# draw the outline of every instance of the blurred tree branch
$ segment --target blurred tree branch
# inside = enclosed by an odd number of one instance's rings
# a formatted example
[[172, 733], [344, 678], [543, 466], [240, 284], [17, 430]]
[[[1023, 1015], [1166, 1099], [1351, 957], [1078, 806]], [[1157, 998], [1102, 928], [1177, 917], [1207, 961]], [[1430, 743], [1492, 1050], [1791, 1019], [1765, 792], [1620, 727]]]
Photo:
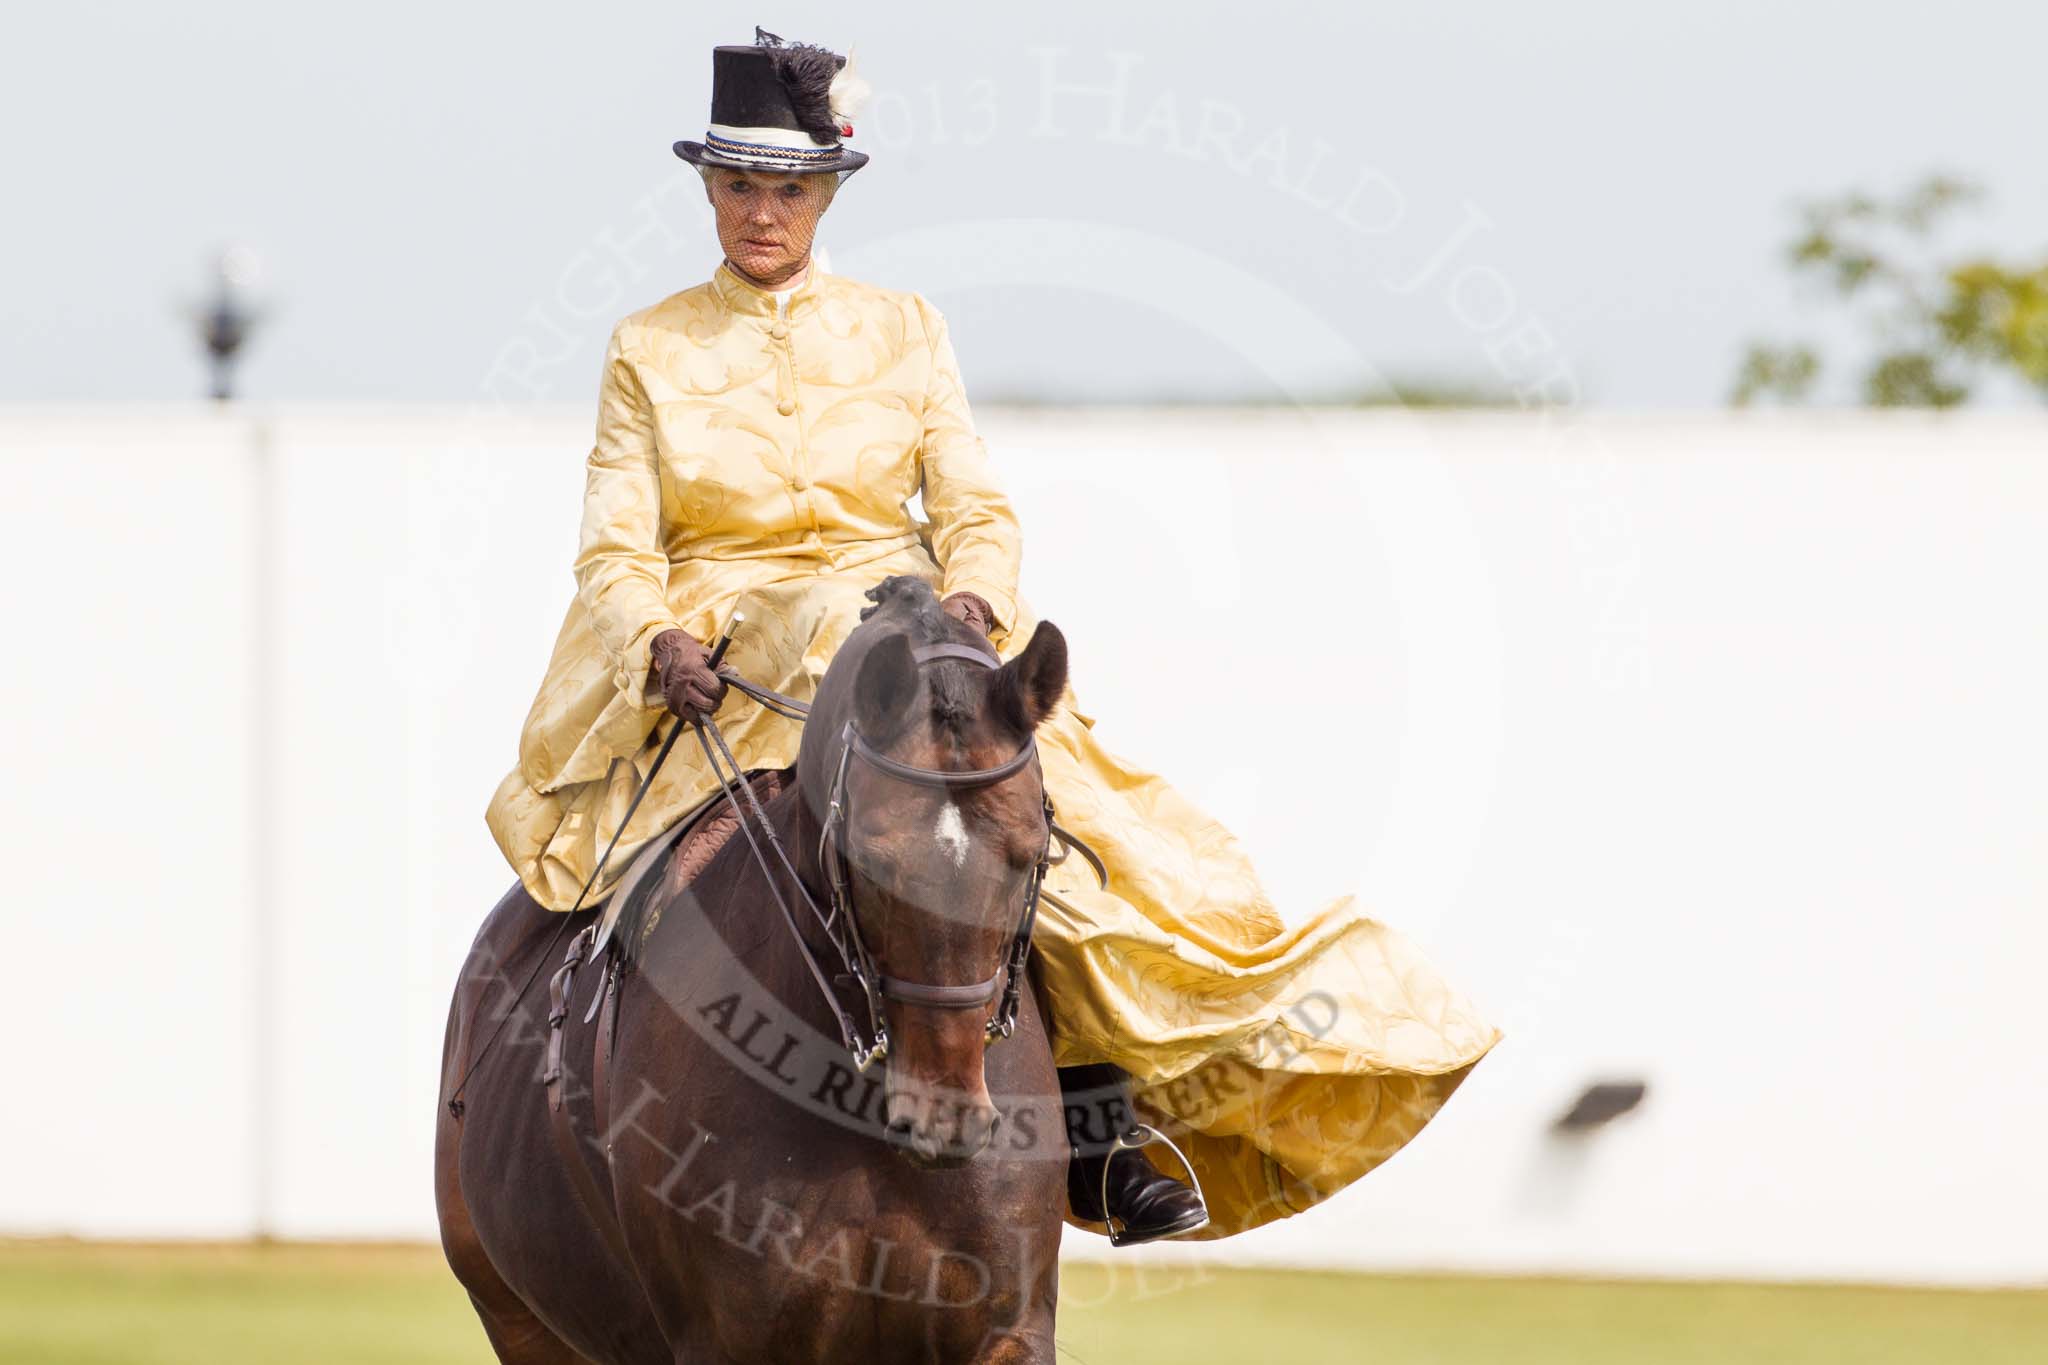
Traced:
[[[1861, 400], [1866, 406], [1947, 408], [1965, 403], [1984, 377], [2010, 373], [2048, 399], [2048, 260], [2014, 267], [1981, 258], [1944, 263], [1934, 258], [1931, 241], [1935, 229], [1950, 212], [1981, 198], [1981, 191], [1962, 179], [1936, 174], [1889, 202], [1859, 191], [1802, 206], [1802, 231], [1786, 250], [1787, 263], [1798, 278], [1815, 282], [1855, 315], [1876, 346], [1860, 377]], [[1769, 400], [1795, 404], [1810, 398], [1824, 365], [1813, 342], [1752, 342], [1738, 368], [1729, 401], [1738, 408]]]

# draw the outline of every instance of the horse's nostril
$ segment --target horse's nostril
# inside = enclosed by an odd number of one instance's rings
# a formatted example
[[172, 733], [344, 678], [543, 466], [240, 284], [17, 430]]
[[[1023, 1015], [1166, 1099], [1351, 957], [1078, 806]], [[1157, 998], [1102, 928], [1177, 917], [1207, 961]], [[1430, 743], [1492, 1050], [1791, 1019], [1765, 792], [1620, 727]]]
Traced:
[[902, 1140], [910, 1136], [915, 1126], [916, 1108], [911, 1103], [884, 1101], [884, 1122], [886, 1131], [892, 1139]]

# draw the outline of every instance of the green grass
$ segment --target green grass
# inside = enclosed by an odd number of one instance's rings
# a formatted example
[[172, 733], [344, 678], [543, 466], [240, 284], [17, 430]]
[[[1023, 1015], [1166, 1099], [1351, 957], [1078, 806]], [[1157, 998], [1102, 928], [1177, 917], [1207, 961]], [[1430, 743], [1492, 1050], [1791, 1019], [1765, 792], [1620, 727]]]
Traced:
[[[1286, 1361], [1293, 1365], [1738, 1365], [2007, 1365], [2048, 1363], [2048, 1292], [1960, 1292], [1833, 1287], [1628, 1283], [1232, 1271], [1113, 1263], [1070, 1265], [1063, 1274], [1062, 1359], [1075, 1365]], [[493, 1365], [466, 1300], [432, 1247], [225, 1246], [189, 1247], [0, 1242], [0, 1362], [12, 1365], [363, 1365], [368, 1362]]]
[[1062, 1341], [1075, 1365], [1114, 1365], [1126, 1361], [1237, 1362], [1368, 1362], [1375, 1365], [1820, 1365], [2048, 1365], [2048, 1292], [1967, 1292], [1884, 1288], [1389, 1276], [1153, 1268], [1151, 1294], [1135, 1269], [1071, 1266], [1063, 1276]]
[[175, 1247], [105, 1244], [0, 1242], [0, 1362], [10, 1365], [338, 1365], [368, 1362], [492, 1365], [493, 1359], [464, 1295], [434, 1247], [219, 1246]]

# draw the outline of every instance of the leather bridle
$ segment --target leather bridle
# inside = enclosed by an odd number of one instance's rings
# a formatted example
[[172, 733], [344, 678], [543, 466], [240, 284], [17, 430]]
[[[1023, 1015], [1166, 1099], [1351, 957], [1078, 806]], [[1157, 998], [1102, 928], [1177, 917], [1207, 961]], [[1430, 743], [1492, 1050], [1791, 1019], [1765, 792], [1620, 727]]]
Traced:
[[[905, 784], [956, 792], [982, 789], [1014, 777], [1032, 765], [1038, 753], [1034, 735], [999, 765], [975, 770], [931, 769], [905, 763], [875, 748], [849, 717], [843, 727], [816, 856], [830, 883], [826, 906], [820, 907], [789, 860], [716, 723], [707, 718], [694, 727], [701, 746], [813, 978], [834, 1017], [855, 1067], [863, 1072], [888, 1055], [890, 1042], [883, 1010], [886, 1000], [926, 1008], [957, 1010], [985, 1008], [1001, 996], [984, 1029], [984, 1045], [1011, 1036], [1015, 1027], [1038, 904], [1047, 871], [1078, 849], [1106, 888], [1106, 871], [1098, 856], [1055, 822], [1053, 804], [1040, 786], [1046, 840], [1027, 880], [1023, 904], [1002, 961], [989, 979], [963, 984], [921, 983], [882, 972], [860, 932], [843, 835], [848, 819], [847, 775], [856, 759], [880, 776]], [[765, 848], [773, 853], [844, 969], [829, 978], [771, 869]], [[913, 659], [920, 666], [938, 659], [959, 659], [991, 670], [1000, 666], [991, 652], [963, 644], [945, 643], [914, 648]], [[775, 712], [797, 720], [808, 716], [809, 706], [728, 673], [722, 674], [732, 686]], [[861, 995], [868, 1018], [864, 1029], [846, 1009], [831, 981], [850, 983]]]
[[[953, 985], [914, 982], [883, 973], [866, 948], [852, 901], [850, 867], [840, 835], [847, 822], [847, 775], [856, 758], [881, 775], [898, 782], [952, 792], [984, 789], [1021, 773], [1037, 756], [1035, 735], [1005, 762], [979, 770], [930, 770], [898, 761], [871, 745], [849, 717], [842, 730], [841, 747], [819, 840], [818, 861], [830, 877], [831, 921], [843, 927], [852, 949], [855, 982], [866, 997], [871, 1027], [868, 1064], [887, 1054], [889, 1040], [881, 1006], [885, 1000], [937, 1009], [983, 1009], [1002, 991], [1001, 1007], [987, 1020], [985, 1041], [1008, 1037], [1013, 1033], [1042, 879], [1050, 863], [1054, 824], [1051, 801], [1040, 791], [1047, 836], [1029, 876], [1023, 906], [1003, 960], [992, 975], [982, 982]], [[961, 659], [987, 668], [997, 666], [986, 652], [965, 645], [940, 644], [912, 651], [918, 665], [940, 658]]]

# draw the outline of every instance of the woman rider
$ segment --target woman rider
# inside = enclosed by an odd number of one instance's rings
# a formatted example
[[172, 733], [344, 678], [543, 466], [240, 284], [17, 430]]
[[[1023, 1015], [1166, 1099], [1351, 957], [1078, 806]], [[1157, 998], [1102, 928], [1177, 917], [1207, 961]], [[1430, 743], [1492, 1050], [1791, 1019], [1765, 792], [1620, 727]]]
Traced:
[[[751, 704], [719, 711], [727, 691], [705, 647], [737, 607], [747, 615], [727, 660], [742, 677], [807, 698], [881, 579], [907, 573], [934, 585], [949, 613], [985, 632], [1005, 659], [1029, 640], [1035, 621], [1017, 594], [1020, 529], [973, 425], [943, 318], [923, 297], [831, 276], [811, 256], [816, 225], [845, 179], [869, 159], [843, 144], [862, 84], [838, 55], [758, 33], [756, 44], [715, 48], [711, 126], [704, 139], [674, 146], [703, 176], [724, 258], [710, 280], [624, 318], [609, 338], [584, 498], [574, 598], [520, 740], [519, 763], [498, 788], [486, 818], [531, 898], [549, 910], [571, 910], [615, 833], [619, 841], [588, 901], [600, 900], [641, 847], [715, 794], [715, 779], [689, 745], [677, 746], [622, 833], [618, 827], [653, 758], [650, 735], [680, 718], [713, 711], [747, 769], [794, 764], [801, 727]], [[1038, 732], [1045, 785], [1065, 825], [1103, 856], [1111, 878], [1106, 891], [1072, 862], [1049, 877], [1037, 924], [1037, 970], [1064, 1090], [1100, 1097], [1136, 1081], [1136, 1111], [1177, 1128], [1209, 1199], [1207, 1237], [1241, 1231], [1316, 1203], [1386, 1159], [1427, 1122], [1499, 1035], [1397, 935], [1341, 901], [1292, 931], [1282, 926], [1234, 838], [1157, 777], [1103, 751], [1070, 694]], [[1133, 1150], [1105, 1154], [1105, 1105], [1070, 1105], [1074, 1214], [1098, 1222], [1101, 1161], [1109, 1161], [1110, 1208], [1138, 1242], [1204, 1227], [1202, 1200]]]

